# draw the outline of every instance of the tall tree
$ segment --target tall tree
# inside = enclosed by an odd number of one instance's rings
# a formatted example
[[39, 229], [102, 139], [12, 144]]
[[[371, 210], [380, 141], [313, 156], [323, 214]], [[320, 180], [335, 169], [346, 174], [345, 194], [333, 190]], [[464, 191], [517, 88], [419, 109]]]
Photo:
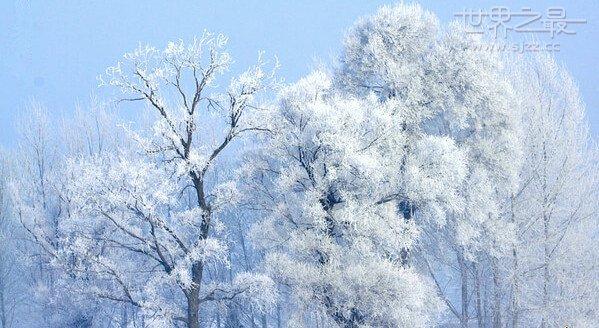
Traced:
[[[516, 187], [519, 154], [518, 121], [511, 98], [513, 93], [502, 69], [501, 59], [497, 54], [477, 51], [477, 45], [485, 42], [469, 35], [454, 23], [440, 33], [436, 17], [418, 6], [401, 4], [381, 8], [375, 15], [360, 20], [347, 36], [336, 79], [340, 87], [355, 95], [375, 94], [382, 101], [393, 107], [398, 118], [392, 132], [405, 135], [403, 157], [393, 158], [401, 163], [413, 155], [414, 145], [424, 134], [450, 138], [464, 154], [467, 174], [453, 204], [435, 202], [425, 203], [412, 199], [406, 192], [398, 194], [404, 219], [417, 220], [425, 233], [415, 260], [432, 275], [447, 306], [465, 328], [473, 315], [470, 308], [472, 269], [478, 262], [490, 260], [496, 278], [500, 274], [495, 264], [513, 235], [509, 222], [503, 220], [502, 209], [504, 196]], [[445, 293], [443, 277], [456, 266], [458, 279], [447, 279], [460, 282], [458, 302], [454, 300], [456, 292]], [[500, 326], [500, 298], [496, 295], [494, 316]], [[395, 174], [408, 177], [415, 174], [400, 166]], [[495, 289], [499, 292], [499, 283]]]
[[523, 112], [524, 144], [524, 164], [520, 173], [521, 189], [512, 196], [513, 218], [517, 226], [517, 239], [513, 249], [512, 265], [507, 272], [511, 275], [512, 324], [515, 328], [538, 324], [542, 327], [584, 325], [597, 320], [597, 310], [590, 300], [597, 297], [597, 280], [596, 253], [588, 249], [597, 245], [596, 229], [590, 227], [597, 224], [597, 194], [598, 188], [597, 148], [590, 138], [585, 117], [585, 109], [577, 88], [569, 73], [550, 56], [538, 55], [523, 61], [514, 74]]
[[[439, 304], [433, 287], [428, 280], [407, 264], [405, 251], [413, 246], [420, 229], [397, 208], [402, 208], [402, 196], [409, 195], [410, 199], [422, 204], [450, 202], [464, 175], [463, 157], [452, 141], [445, 137], [423, 136], [413, 143], [410, 155], [404, 161], [406, 136], [395, 132], [396, 121], [404, 118], [394, 112], [394, 107], [374, 97], [358, 98], [337, 91], [326, 73], [318, 71], [281, 90], [279, 103], [269, 115], [271, 122], [264, 146], [249, 158], [247, 166], [249, 203], [263, 212], [264, 219], [254, 228], [254, 239], [266, 252], [266, 265], [272, 276], [289, 289], [292, 303], [291, 324], [296, 326], [313, 325], [319, 322], [326, 326], [353, 327], [364, 326], [403, 326], [424, 327], [433, 323]], [[399, 177], [395, 173], [401, 169], [410, 173]]]
[[206, 33], [189, 44], [172, 42], [163, 50], [144, 45], [123, 57], [123, 61], [107, 70], [101, 82], [115, 87], [124, 94], [120, 102], [141, 102], [149, 108], [150, 128], [126, 126], [128, 138], [115, 149], [67, 158], [64, 164], [66, 174], [61, 177], [60, 199], [62, 204], [57, 227], [57, 245], [47, 242], [43, 231], [30, 230], [57, 267], [68, 272], [72, 289], [112, 303], [127, 304], [134, 308], [147, 325], [164, 327], [183, 324], [187, 327], [196, 328], [201, 325], [200, 307], [204, 302], [243, 299], [254, 302], [257, 308], [274, 302], [270, 279], [257, 274], [240, 273], [229, 283], [208, 280], [204, 275], [209, 266], [227, 264], [227, 246], [219, 237], [222, 231], [219, 215], [235, 197], [234, 185], [226, 181], [227, 172], [219, 166], [219, 160], [230, 145], [243, 134], [258, 129], [245, 119], [246, 111], [257, 109], [256, 98], [270, 76], [264, 74], [262, 61], [237, 77], [223, 90], [216, 85], [216, 78], [229, 68], [232, 59], [224, 49], [227, 39], [223, 36]]

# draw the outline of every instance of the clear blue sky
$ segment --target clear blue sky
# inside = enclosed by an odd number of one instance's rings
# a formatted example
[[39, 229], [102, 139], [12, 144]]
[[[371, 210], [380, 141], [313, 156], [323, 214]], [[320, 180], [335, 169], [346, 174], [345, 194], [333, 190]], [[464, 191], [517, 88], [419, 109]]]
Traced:
[[[230, 38], [230, 48], [239, 69], [254, 60], [259, 50], [265, 50], [267, 55], [277, 55], [282, 65], [280, 75], [290, 82], [306, 73], [319, 61], [331, 61], [337, 54], [343, 34], [356, 18], [374, 12], [378, 6], [391, 1], [191, 1], [75, 1], [1, 0], [0, 8], [0, 145], [10, 146], [15, 137], [13, 121], [33, 97], [56, 113], [70, 113], [77, 101], [86, 102], [91, 94], [98, 92], [96, 76], [118, 60], [124, 51], [132, 50], [140, 41], [160, 46], [173, 39], [189, 39], [206, 29], [227, 34]], [[597, 52], [599, 48], [599, 0], [585, 0], [559, 4], [567, 9], [568, 18], [585, 18], [588, 22], [575, 28], [577, 35], [560, 37], [561, 50], [556, 57], [569, 68], [580, 86], [594, 135], [599, 133], [599, 77]], [[502, 4], [516, 10], [526, 6], [542, 12], [555, 3], [543, 1], [496, 1], [421, 1], [422, 6], [436, 13], [444, 23], [452, 19], [455, 13], [464, 9], [487, 9]]]

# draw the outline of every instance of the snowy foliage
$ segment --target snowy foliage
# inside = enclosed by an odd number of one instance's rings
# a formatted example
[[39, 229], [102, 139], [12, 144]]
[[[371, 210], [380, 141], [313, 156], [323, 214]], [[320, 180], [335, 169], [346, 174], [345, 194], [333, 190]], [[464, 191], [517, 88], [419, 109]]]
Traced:
[[518, 321], [525, 325], [542, 325], [546, 327], [571, 324], [583, 327], [598, 320], [599, 313], [594, 300], [599, 292], [597, 284], [597, 270], [592, 263], [597, 263], [597, 253], [589, 250], [597, 245], [597, 220], [598, 174], [599, 174], [597, 145], [590, 142], [588, 129], [585, 119], [585, 109], [576, 86], [568, 72], [551, 58], [543, 54], [523, 62], [517, 75], [515, 82], [521, 95], [521, 105], [524, 110], [522, 125], [528, 132], [523, 143], [525, 148], [524, 163], [520, 172], [521, 187], [512, 199], [513, 218], [517, 227], [518, 236], [514, 248], [513, 268], [517, 286], [512, 295], [513, 305], [519, 313]]
[[375, 326], [425, 326], [433, 322], [434, 309], [438, 305], [432, 286], [412, 269], [403, 265], [402, 253], [412, 246], [420, 231], [412, 222], [404, 220], [397, 210], [397, 194], [414, 194], [418, 201], [434, 202], [445, 196], [442, 192], [430, 196], [422, 192], [421, 184], [432, 185], [435, 178], [460, 181], [460, 170], [452, 165], [459, 157], [449, 139], [431, 137], [420, 142], [417, 158], [430, 161], [427, 165], [419, 162], [405, 164], [414, 174], [405, 181], [395, 175], [404, 164], [397, 160], [403, 156], [405, 139], [402, 134], [392, 133], [395, 124], [393, 111], [375, 97], [357, 98], [336, 93], [328, 76], [323, 72], [317, 71], [296, 83], [281, 90], [279, 104], [269, 115], [271, 119], [270, 133], [265, 135], [264, 146], [248, 157], [245, 171], [250, 202], [264, 211], [265, 218], [254, 227], [254, 240], [266, 250], [265, 266], [281, 284], [289, 287], [296, 310], [290, 316], [294, 325], [309, 325], [311, 313], [329, 324]]

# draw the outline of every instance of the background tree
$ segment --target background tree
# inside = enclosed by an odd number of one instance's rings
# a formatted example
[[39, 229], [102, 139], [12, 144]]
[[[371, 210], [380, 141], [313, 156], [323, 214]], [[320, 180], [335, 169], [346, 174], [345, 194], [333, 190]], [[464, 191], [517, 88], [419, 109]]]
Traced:
[[579, 325], [584, 326], [596, 320], [597, 308], [591, 305], [597, 294], [597, 279], [596, 254], [587, 249], [597, 244], [596, 229], [590, 227], [597, 224], [597, 148], [590, 138], [585, 117], [585, 109], [577, 88], [568, 72], [549, 56], [539, 55], [525, 60], [514, 74], [523, 112], [524, 144], [524, 164], [520, 172], [521, 188], [512, 197], [512, 214], [517, 227], [517, 239], [513, 249], [512, 266], [508, 268], [511, 284], [512, 327], [538, 325], [542, 327]]
[[5, 328], [13, 327], [18, 318], [22, 306], [25, 299], [23, 292], [23, 283], [20, 278], [21, 269], [18, 264], [18, 260], [15, 249], [18, 232], [18, 228], [13, 219], [10, 207], [9, 182], [12, 177], [12, 171], [10, 158], [8, 154], [4, 149], [0, 149], [0, 327]]

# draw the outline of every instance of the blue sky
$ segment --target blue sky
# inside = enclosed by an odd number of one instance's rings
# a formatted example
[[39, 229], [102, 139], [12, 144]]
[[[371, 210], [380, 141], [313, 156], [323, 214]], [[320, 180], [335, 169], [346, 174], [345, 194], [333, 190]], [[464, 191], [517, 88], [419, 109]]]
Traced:
[[[280, 75], [290, 82], [306, 73], [320, 61], [331, 62], [338, 52], [343, 34], [358, 17], [372, 13], [381, 5], [392, 1], [139, 1], [71, 1], [3, 0], [0, 5], [0, 145], [9, 146], [15, 140], [14, 120], [32, 99], [39, 101], [57, 115], [71, 112], [77, 102], [85, 103], [93, 93], [98, 93], [96, 77], [119, 59], [123, 52], [130, 50], [140, 42], [161, 46], [171, 39], [189, 39], [206, 29], [227, 34], [230, 38], [229, 48], [236, 61], [234, 69], [242, 69], [256, 58], [258, 51], [264, 50], [267, 55], [277, 55], [282, 65]], [[585, 101], [592, 130], [595, 137], [599, 132], [599, 72], [597, 68], [599, 44], [599, 1], [587, 0], [558, 4], [567, 10], [567, 18], [584, 18], [588, 22], [575, 27], [577, 35], [557, 36], [562, 50], [555, 55], [571, 71], [578, 83]], [[544, 1], [419, 1], [424, 7], [436, 13], [443, 23], [453, 19], [455, 13], [465, 9], [487, 9], [501, 5], [516, 11], [525, 6], [541, 12], [556, 3]]]

